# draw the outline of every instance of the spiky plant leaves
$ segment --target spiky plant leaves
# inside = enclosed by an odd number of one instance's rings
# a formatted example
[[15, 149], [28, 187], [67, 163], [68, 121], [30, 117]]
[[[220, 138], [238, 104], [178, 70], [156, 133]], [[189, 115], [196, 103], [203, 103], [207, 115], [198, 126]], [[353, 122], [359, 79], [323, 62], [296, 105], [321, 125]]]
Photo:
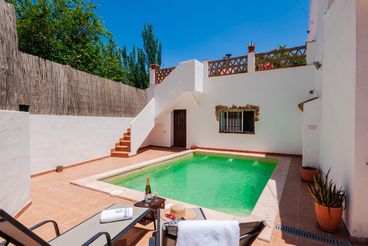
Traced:
[[346, 194], [342, 187], [338, 188], [337, 187], [333, 180], [329, 178], [330, 170], [325, 174], [320, 173], [318, 176], [314, 177], [314, 181], [312, 184], [308, 184], [309, 190], [311, 194], [315, 201], [321, 205], [328, 207], [337, 208], [341, 207], [345, 208], [346, 204]]

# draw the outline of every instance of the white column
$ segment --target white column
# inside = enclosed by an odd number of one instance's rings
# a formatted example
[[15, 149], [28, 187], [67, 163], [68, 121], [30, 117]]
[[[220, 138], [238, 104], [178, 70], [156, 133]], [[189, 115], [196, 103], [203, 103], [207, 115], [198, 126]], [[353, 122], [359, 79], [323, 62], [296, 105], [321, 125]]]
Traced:
[[318, 62], [318, 50], [317, 43], [315, 41], [311, 41], [306, 43], [306, 64], [309, 65], [313, 64], [313, 62]]
[[208, 60], [206, 60], [202, 62], [203, 66], [203, 76], [204, 78], [208, 78], [208, 72], [209, 74], [208, 67]]
[[150, 67], [149, 70], [149, 80], [150, 84], [155, 84], [155, 71], [157, 70]]
[[248, 73], [252, 73], [256, 71], [255, 58], [255, 52], [249, 52], [248, 54], [247, 61], [247, 65]]

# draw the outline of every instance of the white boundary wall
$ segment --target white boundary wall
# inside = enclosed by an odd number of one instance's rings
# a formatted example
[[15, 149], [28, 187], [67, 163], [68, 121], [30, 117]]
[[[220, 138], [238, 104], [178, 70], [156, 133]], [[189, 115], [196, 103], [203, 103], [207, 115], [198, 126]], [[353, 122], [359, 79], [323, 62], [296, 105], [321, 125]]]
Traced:
[[24, 207], [25, 204], [31, 199], [30, 194], [30, 173], [29, 150], [29, 117], [28, 113], [25, 113], [13, 111], [6, 111], [0, 110], [0, 207], [9, 213], [13, 215]]
[[311, 33], [317, 33], [318, 35], [310, 36], [310, 40], [315, 38], [316, 52], [313, 57], [319, 57], [322, 64], [317, 77], [321, 86], [321, 110], [319, 163], [324, 172], [331, 168], [331, 176], [337, 184], [346, 190], [348, 197], [347, 208], [344, 213], [344, 220], [351, 235], [358, 238], [368, 238], [368, 194], [366, 190], [368, 186], [368, 153], [367, 149], [368, 143], [368, 115], [367, 111], [368, 99], [368, 74], [367, 70], [368, 62], [368, 2], [364, 0], [344, 0], [326, 1], [312, 0], [312, 10], [320, 8], [315, 19], [319, 19]]
[[132, 118], [110, 117], [91, 117], [69, 116], [35, 115], [30, 115], [30, 151], [31, 173], [33, 174], [54, 169], [59, 165], [65, 166], [82, 162], [110, 155], [111, 149], [130, 125]]
[[[315, 84], [314, 77], [315, 68], [311, 65], [302, 67], [281, 69], [251, 73], [208, 78], [207, 71], [204, 71], [204, 90], [203, 95], [191, 92], [186, 92], [173, 102], [167, 113], [156, 119], [156, 125], [150, 136], [151, 145], [171, 146], [173, 142], [172, 131], [172, 109], [187, 109], [187, 148], [193, 145], [205, 147], [213, 147], [218, 148], [296, 154], [302, 154], [302, 112], [298, 109], [298, 104], [310, 98], [309, 90], [314, 89]], [[215, 106], [220, 104], [228, 106], [252, 104], [260, 107], [260, 121], [256, 122], [255, 134], [237, 134], [219, 133], [218, 124], [215, 115]]]
[[319, 155], [320, 145], [319, 147], [320, 139], [320, 130], [321, 112], [320, 107], [321, 109], [320, 98], [309, 102], [305, 103], [304, 102], [303, 121], [303, 163], [302, 161], [303, 166], [311, 166], [319, 168]]

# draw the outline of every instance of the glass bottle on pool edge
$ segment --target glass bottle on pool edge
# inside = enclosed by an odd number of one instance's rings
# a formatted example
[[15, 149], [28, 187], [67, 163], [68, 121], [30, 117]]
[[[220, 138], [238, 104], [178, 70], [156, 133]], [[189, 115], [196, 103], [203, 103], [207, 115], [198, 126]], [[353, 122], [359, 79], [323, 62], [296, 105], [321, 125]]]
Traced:
[[152, 198], [152, 194], [150, 182], [150, 177], [148, 176], [146, 176], [146, 180], [145, 195], [145, 203], [148, 204], [150, 203]]

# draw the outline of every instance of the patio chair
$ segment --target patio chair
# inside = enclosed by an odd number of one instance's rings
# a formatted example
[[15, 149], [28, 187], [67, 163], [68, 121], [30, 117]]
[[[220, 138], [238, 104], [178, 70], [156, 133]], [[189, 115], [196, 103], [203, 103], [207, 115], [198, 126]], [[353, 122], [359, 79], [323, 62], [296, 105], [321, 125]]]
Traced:
[[[110, 246], [120, 238], [131, 228], [137, 223], [145, 217], [147, 213], [153, 213], [152, 210], [145, 208], [139, 208], [133, 207], [133, 219], [121, 221], [100, 224], [100, 212], [75, 227], [61, 234], [60, 233], [59, 228], [56, 222], [52, 220], [47, 220], [29, 228], [28, 228], [3, 210], [0, 208], [0, 237], [7, 241], [0, 242], [0, 246], [6, 246], [9, 244], [15, 245], [38, 246], [75, 245], [106, 245]], [[52, 224], [54, 228], [56, 236], [55, 238], [48, 242], [43, 239], [32, 231], [46, 224]], [[115, 204], [107, 208], [112, 209], [126, 207], [126, 206]], [[155, 224], [156, 229], [156, 221]]]
[[[240, 223], [239, 225], [240, 229], [239, 246], [248, 246], [252, 244], [256, 239], [265, 227], [266, 225], [265, 221], [260, 221], [258, 222], [254, 222]], [[159, 226], [157, 230], [158, 232], [161, 223], [162, 229], [161, 236], [155, 238], [150, 238], [149, 246], [157, 245], [159, 244], [155, 241], [162, 237], [162, 246], [175, 246], [177, 237], [178, 230], [177, 221], [172, 221], [174, 222], [160, 223], [159, 222]], [[201, 208], [196, 208], [197, 219], [201, 219], [206, 220], [206, 218]]]

